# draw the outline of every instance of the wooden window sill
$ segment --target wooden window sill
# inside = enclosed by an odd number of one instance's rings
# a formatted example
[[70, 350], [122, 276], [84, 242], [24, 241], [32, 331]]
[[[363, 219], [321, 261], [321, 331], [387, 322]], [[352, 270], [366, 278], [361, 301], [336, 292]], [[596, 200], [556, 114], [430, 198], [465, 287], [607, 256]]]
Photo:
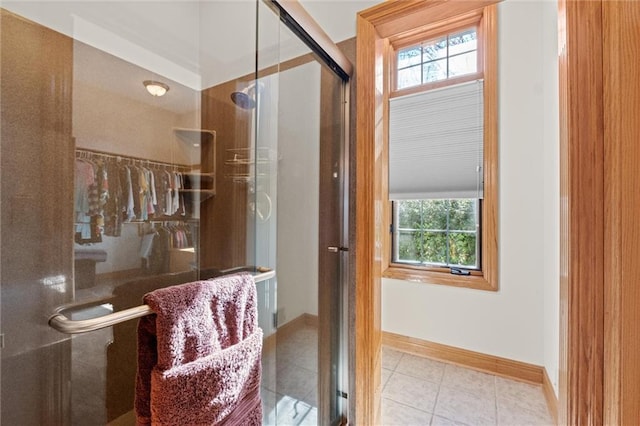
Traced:
[[467, 276], [454, 275], [449, 272], [427, 270], [418, 267], [391, 265], [383, 272], [382, 276], [386, 278], [431, 284], [452, 286], [466, 288], [489, 291], [497, 291], [497, 286], [493, 286], [490, 282], [485, 279], [481, 272]]

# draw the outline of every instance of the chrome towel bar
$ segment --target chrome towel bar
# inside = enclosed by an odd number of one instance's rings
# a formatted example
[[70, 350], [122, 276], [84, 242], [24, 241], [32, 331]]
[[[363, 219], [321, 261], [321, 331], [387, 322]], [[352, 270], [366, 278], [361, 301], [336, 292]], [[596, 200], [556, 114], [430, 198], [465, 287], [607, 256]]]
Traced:
[[[79, 320], [72, 320], [62, 313], [65, 311], [75, 307], [86, 305], [86, 303], [71, 303], [57, 308], [49, 319], [48, 324], [57, 331], [67, 334], [78, 334], [93, 331], [114, 325], [122, 322], [152, 314], [153, 310], [148, 305], [142, 305], [109, 314], [95, 318]], [[267, 271], [258, 273], [252, 276], [256, 283], [270, 279], [275, 277], [275, 270], [269, 270]]]

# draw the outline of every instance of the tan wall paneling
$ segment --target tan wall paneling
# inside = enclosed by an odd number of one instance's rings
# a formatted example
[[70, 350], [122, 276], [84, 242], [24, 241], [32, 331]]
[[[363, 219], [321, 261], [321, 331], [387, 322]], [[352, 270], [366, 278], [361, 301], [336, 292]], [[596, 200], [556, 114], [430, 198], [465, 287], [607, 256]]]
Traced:
[[[239, 148], [248, 148], [250, 144], [252, 111], [239, 108], [230, 99], [231, 93], [242, 89], [251, 82], [233, 80], [202, 91], [202, 127], [216, 131], [215, 159], [216, 163], [216, 196], [201, 202], [201, 269], [216, 268], [222, 269], [246, 265], [247, 215], [247, 192], [248, 184], [236, 182], [226, 177], [229, 172], [238, 172], [225, 167], [225, 161], [234, 157], [230, 149]], [[203, 151], [201, 159], [212, 158], [209, 153]], [[202, 163], [203, 170], [210, 170], [209, 165]], [[208, 148], [203, 145], [203, 150]]]
[[2, 220], [1, 253], [2, 329], [4, 344], [2, 350], [2, 378], [3, 398], [2, 417], [7, 423], [53, 425], [70, 424], [68, 383], [70, 376], [70, 340], [46, 326], [46, 320], [56, 307], [73, 299], [73, 219], [74, 151], [72, 133], [73, 41], [68, 37], [0, 9], [1, 50], [0, 67], [0, 95], [2, 102], [0, 133], [1, 189], [0, 216]]

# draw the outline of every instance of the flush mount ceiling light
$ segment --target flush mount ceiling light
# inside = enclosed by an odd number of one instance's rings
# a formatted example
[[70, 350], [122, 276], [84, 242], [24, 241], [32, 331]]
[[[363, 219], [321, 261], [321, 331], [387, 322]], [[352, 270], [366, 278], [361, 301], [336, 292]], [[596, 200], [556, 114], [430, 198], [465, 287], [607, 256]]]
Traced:
[[164, 96], [169, 89], [168, 85], [161, 82], [150, 80], [144, 80], [143, 83], [149, 93], [153, 96]]

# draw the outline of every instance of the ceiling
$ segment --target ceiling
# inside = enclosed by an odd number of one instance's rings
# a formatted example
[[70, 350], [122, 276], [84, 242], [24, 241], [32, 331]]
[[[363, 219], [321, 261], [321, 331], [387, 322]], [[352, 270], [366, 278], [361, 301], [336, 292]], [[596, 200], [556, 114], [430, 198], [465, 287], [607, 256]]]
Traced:
[[[251, 73], [255, 70], [256, 34], [258, 30], [258, 58], [260, 69], [305, 53], [309, 50], [287, 30], [283, 30], [276, 15], [263, 3], [249, 0], [169, 1], [3, 1], [2, 7], [78, 40], [74, 47], [74, 71], [76, 79], [147, 102], [149, 98], [142, 85], [142, 80], [159, 79], [168, 83], [171, 89], [163, 99], [153, 99], [155, 105], [181, 113], [194, 109], [198, 91]], [[377, 3], [369, 0], [299, 0], [302, 5], [335, 42], [355, 36], [356, 13]]]

